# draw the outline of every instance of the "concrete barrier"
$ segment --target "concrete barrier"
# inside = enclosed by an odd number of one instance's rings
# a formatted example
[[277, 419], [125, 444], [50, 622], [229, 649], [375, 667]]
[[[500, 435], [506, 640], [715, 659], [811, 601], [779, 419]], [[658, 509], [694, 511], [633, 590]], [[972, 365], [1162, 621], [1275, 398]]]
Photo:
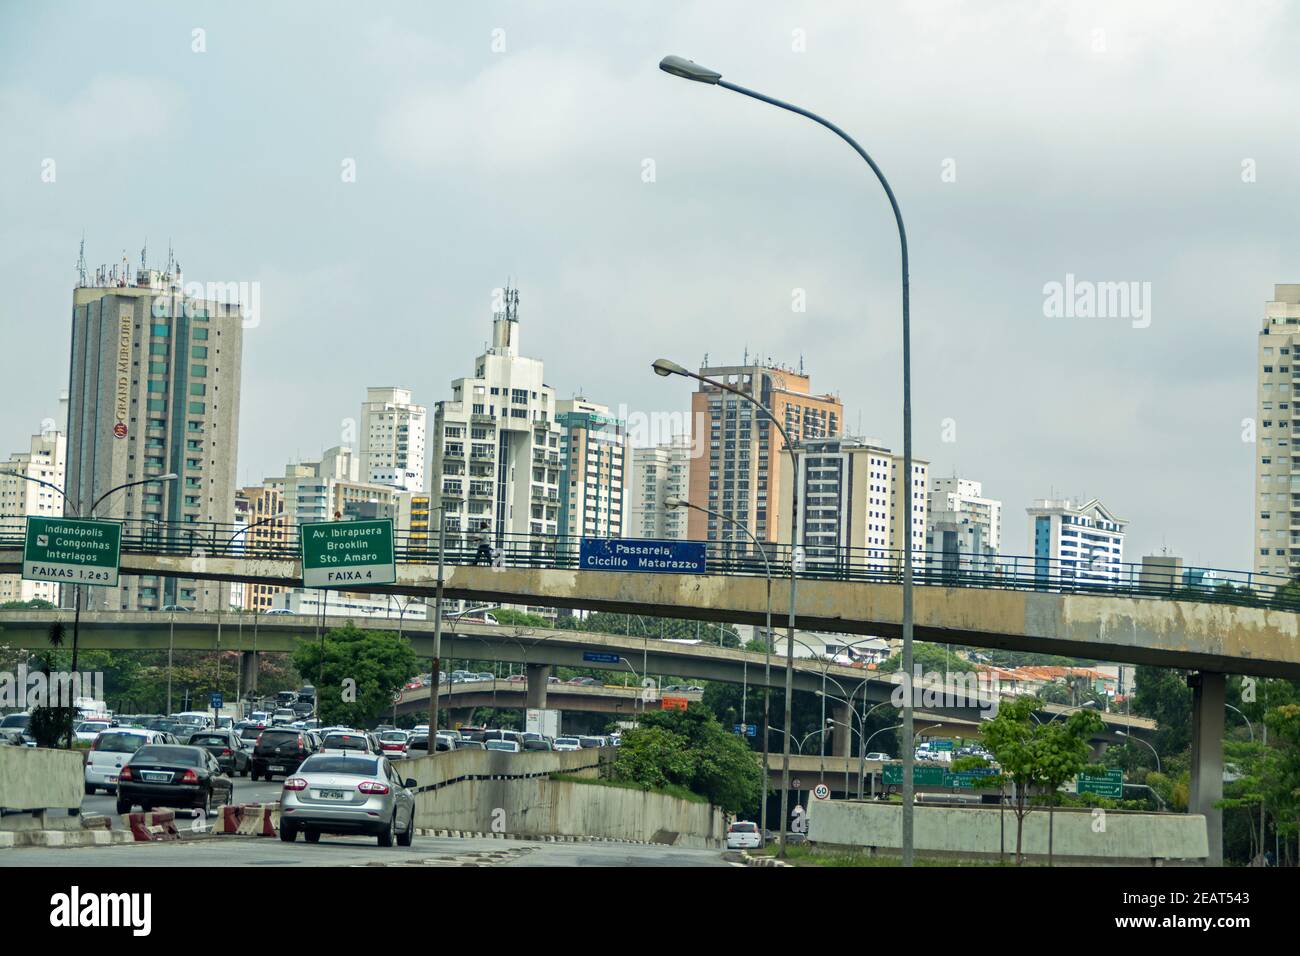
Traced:
[[613, 757], [607, 750], [510, 754], [501, 752], [465, 750], [419, 758], [397, 764], [400, 774], [417, 781], [416, 826], [422, 829], [520, 837], [587, 837], [707, 848], [719, 847], [726, 831], [722, 812], [710, 805], [637, 790], [551, 780], [551, 774], [562, 773], [596, 777], [601, 763]]
[[223, 806], [214, 828], [214, 833], [273, 837], [278, 835], [279, 804], [246, 804]]
[[[1127, 865], [1203, 864], [1209, 854], [1205, 817], [1192, 814], [1161, 814], [1057, 808], [1051, 819], [1054, 861], [1060, 864]], [[1014, 855], [1016, 843], [1016, 817], [1010, 809], [917, 805], [914, 820], [914, 848], [919, 855], [995, 859], [1002, 853]], [[898, 852], [901, 840], [901, 804], [848, 800], [813, 801], [808, 809], [808, 840], [813, 843]], [[1025, 816], [1022, 841], [1025, 854], [1033, 860], [1047, 860], [1049, 815], [1046, 809], [1037, 809]]]
[[76, 751], [10, 746], [2, 746], [0, 750], [0, 810], [79, 810], [84, 796], [84, 774], [83, 753]]

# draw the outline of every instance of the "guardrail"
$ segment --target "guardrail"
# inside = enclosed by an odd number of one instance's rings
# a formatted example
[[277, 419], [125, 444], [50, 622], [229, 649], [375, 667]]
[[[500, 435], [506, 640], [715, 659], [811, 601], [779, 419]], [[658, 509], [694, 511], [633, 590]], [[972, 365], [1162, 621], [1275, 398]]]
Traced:
[[[1173, 571], [1099, 557], [1088, 561], [1050, 560], [1034, 556], [1005, 555], [956, 559], [950, 554], [914, 551], [914, 582], [920, 586], [1003, 589], [1183, 600], [1300, 611], [1300, 583], [1281, 576], [1204, 567], [1187, 567]], [[894, 549], [824, 548], [793, 549], [787, 544], [765, 544], [766, 563], [754, 545], [710, 540], [704, 543], [709, 574], [759, 576], [789, 577], [792, 565], [799, 579], [825, 579], [897, 584], [902, 581], [902, 552]], [[178, 523], [133, 520], [123, 522], [123, 553], [279, 560], [299, 560], [301, 553], [297, 526], [268, 524], [245, 531], [238, 525]], [[507, 534], [494, 536], [492, 565], [511, 568], [578, 569], [581, 538], [570, 535]], [[439, 559], [436, 529], [425, 532], [396, 531], [394, 544], [398, 563], [435, 566]], [[448, 567], [479, 564], [477, 532], [448, 529], [442, 559]], [[0, 521], [0, 549], [22, 549], [25, 523], [8, 519]]]

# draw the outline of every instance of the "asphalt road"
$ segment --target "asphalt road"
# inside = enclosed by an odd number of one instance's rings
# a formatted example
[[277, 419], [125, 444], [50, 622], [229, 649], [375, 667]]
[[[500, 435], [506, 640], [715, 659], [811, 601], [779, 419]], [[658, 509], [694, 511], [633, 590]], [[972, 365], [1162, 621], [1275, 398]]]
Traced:
[[145, 843], [83, 848], [20, 848], [0, 850], [0, 867], [124, 867], [363, 866], [372, 865], [434, 867], [465, 866], [579, 866], [632, 867], [735, 866], [721, 850], [684, 849], [666, 846], [611, 843], [550, 843], [537, 841], [416, 837], [411, 848], [379, 848], [373, 838], [323, 836], [319, 844], [309, 845], [300, 838], [292, 844], [273, 838], [224, 836], [202, 838], [181, 842]]

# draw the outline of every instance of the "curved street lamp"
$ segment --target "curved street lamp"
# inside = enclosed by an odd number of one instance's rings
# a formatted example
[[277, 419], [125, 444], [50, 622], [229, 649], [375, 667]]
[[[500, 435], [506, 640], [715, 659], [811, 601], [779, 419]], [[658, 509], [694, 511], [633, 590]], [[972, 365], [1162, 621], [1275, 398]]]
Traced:
[[[913, 481], [910, 355], [910, 290], [907, 239], [900, 209], [891, 187], [879, 166], [855, 140], [835, 124], [808, 110], [723, 80], [720, 73], [679, 56], [671, 55], [661, 59], [660, 70], [678, 77], [723, 88], [807, 118], [838, 136], [866, 162], [884, 189], [895, 219], [900, 240], [902, 292], [902, 358], [904, 467], [908, 508], [904, 554], [902, 602], [903, 667], [910, 680], [913, 664]], [[912, 866], [914, 817], [913, 794], [914, 695], [910, 686], [903, 710], [903, 762], [902, 861], [904, 866]], [[654, 370], [659, 374], [683, 374], [680, 366], [661, 371], [657, 362]], [[796, 511], [798, 473], [797, 466], [793, 468]], [[792, 637], [795, 611], [792, 593], [790, 623]], [[779, 856], [786, 855], [783, 830]], [[791, 546], [796, 541], [792, 528]]]

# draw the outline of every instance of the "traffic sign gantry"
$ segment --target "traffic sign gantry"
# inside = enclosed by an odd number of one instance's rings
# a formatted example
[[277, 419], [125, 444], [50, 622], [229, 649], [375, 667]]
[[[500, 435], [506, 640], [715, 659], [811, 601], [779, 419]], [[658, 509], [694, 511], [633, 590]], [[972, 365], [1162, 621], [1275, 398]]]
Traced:
[[345, 588], [393, 583], [397, 580], [391, 519], [307, 523], [301, 526], [303, 587]]
[[22, 574], [23, 579], [95, 586], [116, 587], [119, 581], [121, 522], [67, 518], [27, 517]]

